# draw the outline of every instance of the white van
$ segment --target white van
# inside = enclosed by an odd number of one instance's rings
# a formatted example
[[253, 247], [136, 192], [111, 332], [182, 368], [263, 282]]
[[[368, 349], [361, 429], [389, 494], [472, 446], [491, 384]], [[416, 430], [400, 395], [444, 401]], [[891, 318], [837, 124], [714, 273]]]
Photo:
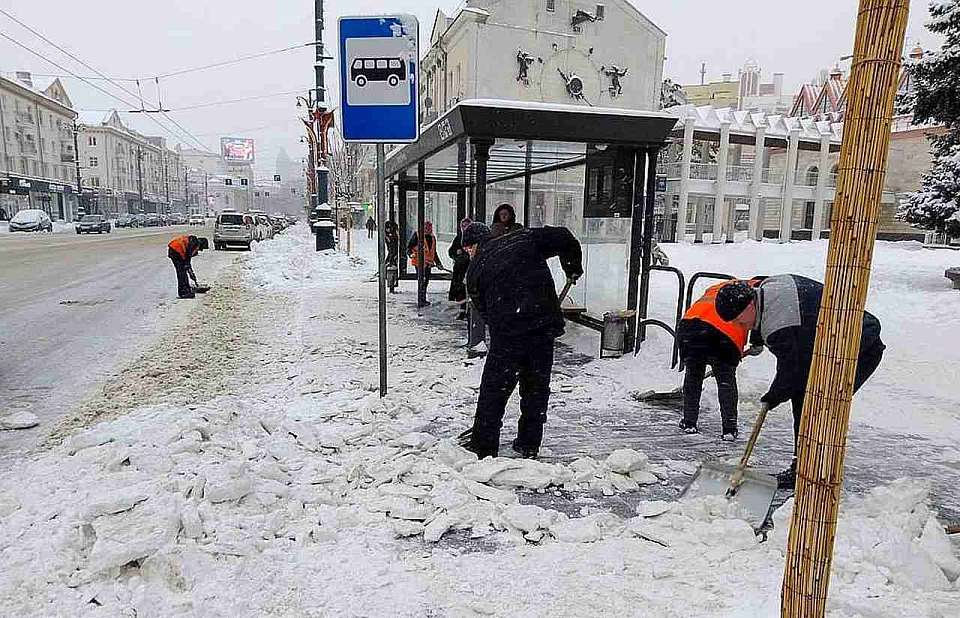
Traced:
[[214, 233], [214, 250], [224, 250], [228, 245], [243, 246], [249, 250], [253, 241], [258, 239], [256, 235], [256, 223], [252, 215], [231, 211], [223, 211], [217, 217]]

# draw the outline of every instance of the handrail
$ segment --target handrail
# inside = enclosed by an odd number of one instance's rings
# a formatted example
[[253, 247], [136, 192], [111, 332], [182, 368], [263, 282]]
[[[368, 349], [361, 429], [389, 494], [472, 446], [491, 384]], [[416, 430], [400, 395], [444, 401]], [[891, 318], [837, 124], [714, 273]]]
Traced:
[[[678, 279], [678, 294], [676, 306], [676, 328], [682, 318], [684, 310], [682, 306], [684, 295], [684, 284], [685, 278], [681, 270], [675, 267], [654, 265], [647, 268], [647, 271], [658, 271], [674, 273]], [[644, 308], [643, 314], [637, 328], [638, 335], [635, 344], [635, 357], [639, 354], [641, 344], [645, 338], [645, 325], [649, 322], [646, 318], [646, 308]], [[674, 337], [674, 344], [672, 354], [672, 361], [671, 368], [676, 367], [678, 362], [679, 354], [679, 350], [674, 329], [670, 330]]]

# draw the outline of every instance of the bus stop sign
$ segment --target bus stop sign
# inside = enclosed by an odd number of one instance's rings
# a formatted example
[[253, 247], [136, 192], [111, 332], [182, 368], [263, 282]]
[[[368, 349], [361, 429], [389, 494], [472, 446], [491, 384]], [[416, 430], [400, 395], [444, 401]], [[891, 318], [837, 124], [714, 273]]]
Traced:
[[416, 141], [419, 135], [418, 71], [419, 67], [418, 23], [415, 17], [407, 15], [364, 17], [340, 17], [339, 22], [340, 91], [341, 125], [344, 141], [368, 143], [407, 143]]

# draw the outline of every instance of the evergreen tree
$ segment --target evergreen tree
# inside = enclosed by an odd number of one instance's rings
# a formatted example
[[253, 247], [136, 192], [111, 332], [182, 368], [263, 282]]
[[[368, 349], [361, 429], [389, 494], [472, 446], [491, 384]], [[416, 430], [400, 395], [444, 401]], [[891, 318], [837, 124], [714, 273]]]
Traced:
[[914, 124], [934, 123], [943, 127], [946, 132], [931, 139], [935, 160], [930, 172], [924, 175], [920, 191], [909, 195], [901, 206], [899, 215], [903, 220], [941, 233], [954, 234], [960, 233], [960, 224], [955, 220], [960, 210], [960, 0], [935, 0], [930, 6], [931, 21], [927, 25], [928, 30], [944, 36], [944, 44], [938, 52], [926, 56], [909, 68], [915, 87], [911, 102], [914, 110]]

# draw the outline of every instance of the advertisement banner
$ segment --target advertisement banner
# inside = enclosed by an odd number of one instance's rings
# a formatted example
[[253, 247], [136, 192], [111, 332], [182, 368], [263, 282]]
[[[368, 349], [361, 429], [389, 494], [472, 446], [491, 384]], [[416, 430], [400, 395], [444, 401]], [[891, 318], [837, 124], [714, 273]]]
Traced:
[[244, 138], [221, 137], [221, 153], [224, 160], [229, 163], [254, 163], [255, 159], [254, 143], [254, 139]]

